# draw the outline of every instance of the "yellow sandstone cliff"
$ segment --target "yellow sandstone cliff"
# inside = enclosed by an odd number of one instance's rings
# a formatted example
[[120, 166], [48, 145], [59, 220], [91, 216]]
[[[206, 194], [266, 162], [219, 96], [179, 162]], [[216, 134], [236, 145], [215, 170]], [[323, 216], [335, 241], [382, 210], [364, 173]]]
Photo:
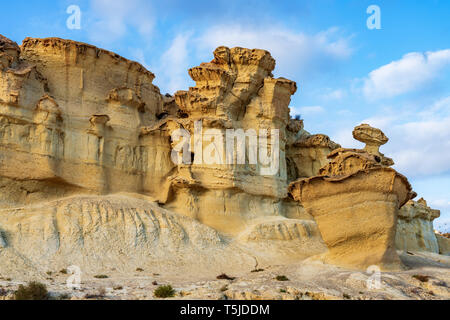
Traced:
[[[388, 140], [380, 130], [363, 125], [355, 129], [355, 138], [368, 144], [365, 150], [344, 149], [324, 135], [313, 135], [304, 130], [303, 120], [291, 119], [289, 107], [291, 97], [298, 89], [294, 81], [272, 77], [275, 61], [267, 50], [218, 47], [212, 61], [188, 70], [196, 86], [164, 97], [153, 83], [154, 75], [139, 64], [90, 45], [56, 38], [24, 40], [21, 46], [0, 35], [0, 273], [17, 272], [44, 272], [51, 265], [64, 266], [76, 264], [90, 270], [98, 270], [111, 265], [129, 270], [143, 263], [175, 272], [194, 270], [200, 273], [254, 265], [255, 261], [286, 263], [321, 254], [329, 257], [328, 262], [357, 269], [378, 263], [387, 267], [399, 266], [395, 245], [397, 217], [406, 217], [406, 211], [398, 209], [414, 196], [407, 179], [389, 167], [394, 163], [377, 149]], [[236, 150], [251, 143], [234, 141], [232, 159], [226, 159], [227, 131], [232, 129], [246, 131], [248, 141], [256, 137], [250, 132], [267, 132], [267, 161], [252, 163], [250, 151], [240, 160]], [[396, 245], [402, 250], [421, 249], [436, 252], [438, 245], [431, 240], [431, 228], [400, 222]], [[172, 138], [180, 129], [189, 134], [188, 164], [173, 162], [173, 151], [178, 142]], [[418, 246], [411, 228], [419, 228], [426, 243]], [[203, 132], [209, 132], [200, 143], [195, 139], [200, 121]]]

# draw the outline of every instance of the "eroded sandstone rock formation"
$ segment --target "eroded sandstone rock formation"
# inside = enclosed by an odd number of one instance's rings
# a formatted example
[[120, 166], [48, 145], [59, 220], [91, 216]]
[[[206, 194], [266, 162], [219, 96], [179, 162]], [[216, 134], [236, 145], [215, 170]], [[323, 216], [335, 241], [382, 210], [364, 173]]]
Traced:
[[439, 234], [436, 234], [436, 238], [438, 243], [439, 249], [439, 253], [443, 255], [450, 255], [450, 238], [444, 236]]
[[347, 267], [367, 268], [372, 265], [376, 265], [385, 269], [395, 269], [401, 265], [395, 249], [395, 240], [398, 210], [409, 200], [415, 196], [407, 179], [399, 173], [385, 165], [384, 157], [378, 151], [377, 140], [388, 141], [382, 132], [367, 125], [363, 125], [355, 128], [354, 136], [363, 138], [373, 147], [362, 150], [346, 149], [340, 148], [329, 154], [330, 162], [320, 169], [320, 175], [295, 182], [290, 185], [290, 192], [294, 199], [300, 202], [313, 217], [317, 223], [323, 239], [330, 251], [323, 257], [325, 261]]
[[408, 251], [427, 251], [435, 253], [439, 253], [439, 247], [433, 226], [433, 220], [440, 216], [440, 211], [432, 209], [427, 206], [427, 202], [422, 198], [416, 202], [417, 201], [410, 201], [399, 211], [398, 218], [398, 222], [396, 238], [396, 247], [401, 250]]
[[[394, 162], [379, 152], [379, 146], [388, 141], [380, 130], [363, 125], [355, 129], [355, 138], [368, 144], [365, 150], [344, 149], [324, 135], [307, 133], [302, 120], [291, 118], [289, 112], [290, 97], [298, 90], [294, 81], [272, 77], [276, 62], [266, 50], [218, 47], [212, 60], [188, 71], [196, 86], [164, 97], [153, 83], [154, 75], [139, 64], [90, 45], [62, 39], [25, 39], [21, 46], [0, 35], [0, 273], [20, 270], [44, 272], [52, 265], [60, 267], [76, 264], [92, 271], [114, 265], [131, 271], [142, 263], [167, 270], [190, 270], [194, 264], [198, 272], [215, 272], [227, 268], [253, 267], [254, 263], [285, 263], [328, 252], [329, 262], [355, 267], [379, 263], [387, 266], [398, 263], [393, 245], [398, 209], [413, 196], [407, 179], [389, 167]], [[246, 149], [243, 159], [239, 158], [238, 149], [250, 143], [261, 132], [267, 133], [265, 161], [251, 162], [252, 153]], [[182, 129], [189, 135], [188, 162], [174, 162], [173, 151], [179, 142], [172, 135]], [[248, 141], [233, 140], [231, 160], [222, 151], [228, 143], [227, 132], [233, 129], [246, 133]], [[305, 179], [290, 185], [295, 201], [288, 195], [288, 185], [299, 179]], [[202, 140], [194, 138], [205, 133]]]

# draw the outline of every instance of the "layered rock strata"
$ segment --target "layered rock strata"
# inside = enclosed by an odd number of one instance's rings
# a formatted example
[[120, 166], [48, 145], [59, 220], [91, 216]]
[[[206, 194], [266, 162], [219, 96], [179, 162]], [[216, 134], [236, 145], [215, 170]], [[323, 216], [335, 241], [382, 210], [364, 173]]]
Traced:
[[[393, 169], [384, 166], [382, 156], [378, 153], [373, 154], [363, 150], [341, 149], [336, 150], [329, 155], [331, 162], [322, 168], [319, 176], [300, 180], [291, 184], [289, 189], [292, 197], [303, 205], [308, 213], [312, 215], [317, 223], [323, 239], [329, 250], [322, 258], [327, 262], [347, 267], [365, 269], [372, 265], [376, 265], [383, 269], [394, 269], [400, 267], [400, 262], [395, 247], [395, 240], [398, 210], [409, 200], [415, 196], [407, 179]], [[365, 130], [369, 136], [374, 130], [366, 125]], [[360, 131], [358, 126], [354, 132]]]
[[[41, 39], [26, 38], [21, 46], [6, 38], [0, 37], [0, 203], [2, 212], [0, 222], [0, 246], [6, 262], [24, 258], [24, 263], [37, 268], [39, 260], [45, 260], [60, 265], [73, 262], [92, 267], [106, 264], [99, 252], [107, 252], [119, 262], [122, 254], [135, 264], [134, 257], [164, 251], [165, 241], [157, 241], [159, 230], [170, 230], [166, 237], [189, 239], [189, 232], [172, 220], [166, 228], [160, 220], [168, 220], [155, 206], [183, 216], [215, 229], [204, 229], [206, 235], [213, 230], [240, 240], [243, 248], [237, 249], [225, 241], [222, 247], [226, 257], [234, 250], [267, 250], [262, 243], [272, 248], [268, 255], [285, 252], [284, 256], [303, 258], [325, 250], [313, 218], [287, 196], [287, 185], [297, 177], [303, 169], [299, 166], [292, 177], [288, 177], [286, 154], [290, 154], [291, 163], [302, 164], [299, 160], [303, 145], [296, 142], [306, 137], [301, 120], [291, 119], [289, 113], [290, 96], [298, 90], [295, 82], [282, 78], [276, 79], [271, 75], [276, 63], [268, 51], [221, 47], [216, 50], [212, 61], [191, 69], [189, 73], [196, 82], [195, 88], [163, 96], [153, 83], [154, 75], [139, 64], [102, 49], [87, 44], [55, 38]], [[238, 137], [234, 142], [235, 162], [210, 163], [203, 161], [213, 144], [217, 151], [222, 146], [214, 139], [222, 137], [226, 146], [226, 130], [242, 130], [250, 141], [261, 132], [266, 132], [266, 161], [250, 162], [250, 156], [245, 149], [244, 160], [237, 161]], [[173, 133], [181, 129], [192, 135], [190, 164], [173, 162], [173, 150], [178, 141], [173, 140]], [[308, 147], [312, 154], [317, 148], [319, 156], [310, 161], [324, 162], [327, 150], [335, 145], [326, 137], [326, 143], [312, 143]], [[140, 211], [144, 204], [121, 197], [109, 199], [108, 194], [146, 195], [149, 210]], [[203, 132], [214, 130], [215, 137], [203, 136], [200, 146], [195, 144], [196, 124], [201, 123]], [[205, 247], [219, 245], [215, 240], [207, 239]], [[147, 260], [162, 262], [163, 254]], [[181, 260], [187, 257], [189, 250], [184, 250]], [[187, 246], [196, 246], [187, 240], [183, 242]], [[176, 244], [176, 248], [181, 250], [184, 245]], [[93, 249], [98, 239], [98, 251]]]
[[[113, 53], [87, 44], [55, 38], [24, 40], [21, 46], [0, 35], [0, 274], [23, 270], [45, 272], [51, 265], [63, 268], [74, 263], [92, 271], [115, 265], [133, 271], [142, 263], [160, 270], [189, 271], [194, 264], [202, 272], [253, 267], [254, 263], [286, 263], [325, 253], [328, 262], [359, 268], [375, 263], [387, 268], [399, 264], [393, 245], [398, 209], [413, 196], [408, 180], [389, 167], [394, 162], [379, 152], [379, 147], [389, 140], [379, 129], [364, 125], [355, 128], [354, 137], [368, 145], [364, 150], [344, 149], [325, 135], [306, 132], [302, 119], [290, 117], [290, 98], [297, 90], [296, 83], [284, 78], [274, 78], [275, 59], [266, 50], [220, 47], [215, 50], [213, 60], [188, 70], [196, 86], [164, 97], [153, 83], [154, 75], [139, 64]], [[413, 222], [414, 228], [422, 228], [423, 233], [414, 240], [408, 224], [401, 222], [398, 237], [406, 246], [419, 245], [420, 238], [429, 239], [430, 224]], [[447, 252], [446, 241], [437, 237], [440, 252]], [[435, 251], [436, 247], [428, 240], [421, 247]]]
[[427, 202], [422, 198], [416, 202], [417, 201], [410, 201], [398, 212], [398, 223], [396, 237], [396, 247], [401, 250], [408, 251], [426, 251], [435, 253], [439, 253], [439, 245], [433, 227], [433, 220], [440, 216], [440, 211], [432, 209], [427, 206]]

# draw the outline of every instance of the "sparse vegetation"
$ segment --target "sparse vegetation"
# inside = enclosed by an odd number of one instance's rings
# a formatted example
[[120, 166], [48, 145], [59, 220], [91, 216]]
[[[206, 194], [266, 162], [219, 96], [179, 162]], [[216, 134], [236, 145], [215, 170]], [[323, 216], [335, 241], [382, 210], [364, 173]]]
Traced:
[[33, 282], [28, 283], [28, 286], [20, 285], [17, 291], [15, 291], [14, 295], [14, 299], [17, 300], [48, 300], [49, 297], [47, 289], [45, 285], [41, 283], [33, 281]]
[[237, 279], [235, 277], [231, 277], [225, 274], [222, 274], [216, 277], [218, 278], [216, 279], [221, 280], [233, 280]]
[[219, 291], [224, 292], [228, 290], [228, 286], [226, 285], [225, 285], [219, 289], [221, 290]]
[[95, 275], [94, 278], [99, 279], [105, 279], [110, 278], [106, 275], [100, 274], [102, 275]]
[[180, 297], [186, 297], [184, 296], [189, 295], [183, 291], [181, 291], [178, 293]]
[[286, 293], [288, 292], [284, 289], [280, 289], [280, 293]]
[[0, 297], [3, 297], [7, 295], [8, 293], [8, 291], [2, 287], [0, 285]]
[[88, 294], [84, 297], [87, 299], [101, 299], [105, 297], [106, 293], [106, 289], [102, 287], [98, 289], [97, 293], [93, 294]]
[[121, 286], [115, 286], [113, 289], [113, 290], [118, 291], [119, 290], [123, 290], [123, 287]]
[[98, 296], [100, 297], [104, 297], [106, 294], [106, 289], [102, 287], [98, 289]]
[[254, 273], [266, 271], [263, 269], [255, 269], [250, 272]]
[[289, 280], [286, 276], [282, 275], [280, 275], [275, 278], [277, 281], [289, 281]]
[[50, 276], [53, 274], [51, 271], [47, 271], [46, 274]]
[[416, 274], [418, 275], [413, 275], [413, 279], [414, 278], [422, 282], [428, 282], [430, 278], [430, 276], [422, 275], [420, 275]]
[[436, 281], [432, 283], [437, 286], [441, 286], [447, 288], [448, 288], [447, 283], [444, 281]]
[[175, 291], [172, 287], [171, 285], [162, 285], [164, 286], [159, 286], [154, 292], [154, 296], [158, 298], [169, 298], [174, 297], [176, 292]]
[[145, 271], [141, 268], [137, 268], [136, 271], [138, 272], [142, 272]]
[[63, 293], [59, 295], [58, 298], [60, 300], [69, 300], [71, 297], [71, 295], [67, 293]]
[[67, 272], [68, 274], [67, 269], [64, 269], [60, 270], [60, 273], [63, 274], [67, 274]]

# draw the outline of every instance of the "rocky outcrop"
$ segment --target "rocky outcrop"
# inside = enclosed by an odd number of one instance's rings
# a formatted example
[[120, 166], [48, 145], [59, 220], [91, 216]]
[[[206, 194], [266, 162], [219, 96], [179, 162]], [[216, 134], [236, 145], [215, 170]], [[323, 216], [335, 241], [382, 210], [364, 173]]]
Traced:
[[[41, 258], [57, 264], [73, 260], [74, 251], [59, 249], [59, 245], [69, 248], [71, 243], [87, 257], [94, 257], [86, 252], [109, 251], [119, 260], [118, 252], [141, 256], [148, 250], [156, 250], [151, 239], [158, 236], [136, 234], [129, 239], [113, 236], [121, 222], [123, 230], [153, 230], [152, 222], [127, 225], [123, 218], [139, 221], [148, 215], [130, 207], [128, 201], [118, 199], [112, 209], [102, 209], [110, 200], [104, 196], [122, 193], [145, 196], [163, 209], [184, 216], [225, 235], [234, 237], [250, 248], [261, 240], [276, 254], [284, 250], [287, 256], [306, 257], [325, 250], [313, 218], [287, 196], [288, 179], [286, 157], [287, 150], [302, 149], [302, 145], [293, 144], [304, 132], [299, 121], [291, 119], [289, 113], [290, 96], [298, 90], [295, 82], [282, 78], [276, 79], [271, 75], [276, 63], [268, 51], [221, 47], [216, 50], [212, 61], [191, 69], [189, 73], [197, 85], [187, 91], [179, 91], [174, 96], [162, 95], [152, 83], [154, 75], [139, 64], [102, 49], [87, 44], [55, 38], [41, 39], [26, 38], [21, 46], [3, 37], [0, 41], [1, 62], [0, 77], [0, 204], [3, 211], [0, 226], [2, 233], [0, 245], [8, 249], [4, 253], [27, 257], [35, 266]], [[251, 155], [244, 149], [244, 159], [238, 158], [242, 143], [237, 136], [231, 143], [232, 159], [210, 155], [229, 143], [226, 134], [229, 129], [242, 130], [249, 142], [264, 133], [266, 155], [259, 151], [260, 143], [256, 144], [257, 162], [252, 162]], [[110, 247], [99, 245], [99, 251], [94, 250], [94, 239], [90, 245], [86, 239], [92, 230], [79, 221], [91, 220], [104, 213], [108, 217], [93, 225], [111, 236]], [[192, 138], [188, 151], [190, 161], [176, 163], [172, 153], [178, 142], [173, 133], [184, 129]], [[61, 198], [79, 203], [68, 221], [60, 214]], [[333, 143], [327, 138], [327, 142], [312, 143], [310, 148], [323, 148], [320, 161], [326, 157], [326, 148]], [[188, 233], [181, 228], [175, 228], [170, 232], [176, 240]], [[46, 239], [44, 243], [40, 241], [26, 250], [26, 242], [32, 242], [33, 236]], [[33, 209], [45, 202], [52, 214]], [[79, 196], [98, 197], [93, 200], [75, 200]], [[120, 216], [122, 220], [107, 221], [111, 215]], [[199, 143], [194, 136], [205, 133]], [[27, 217], [20, 215], [21, 210], [31, 213]]]
[[[0, 35], [0, 273], [11, 273], [21, 269], [30, 274], [50, 267], [77, 264], [93, 272], [112, 265], [131, 270], [143, 262], [155, 269], [190, 270], [195, 264], [199, 273], [222, 270], [227, 266], [249, 266], [258, 263], [288, 263], [323, 254], [327, 262], [354, 268], [362, 268], [374, 264], [389, 268], [400, 265], [394, 247], [398, 209], [414, 196], [407, 179], [391, 168], [393, 161], [379, 152], [379, 147], [389, 140], [379, 129], [364, 125], [355, 128], [354, 137], [368, 145], [364, 150], [344, 149], [325, 135], [306, 132], [302, 119], [290, 117], [290, 98], [297, 90], [296, 82], [283, 78], [274, 78], [275, 59], [266, 50], [220, 47], [215, 50], [213, 60], [190, 69], [188, 73], [197, 84], [188, 90], [164, 95], [152, 83], [155, 76], [139, 64], [113, 53], [87, 44], [55, 38], [39, 39], [26, 38], [21, 46]], [[422, 237], [429, 239], [428, 231], [416, 239], [405, 231], [397, 237], [409, 246]], [[415, 217], [411, 222], [412, 228], [425, 228]], [[424, 246], [429, 249], [433, 246], [429, 240]], [[405, 222], [402, 230], [411, 228]]]
[[[178, 114], [183, 115], [182, 119], [169, 117], [164, 120], [188, 131], [191, 137], [202, 134], [207, 136], [203, 141], [191, 143], [192, 163], [179, 165], [177, 171], [170, 177], [172, 197], [166, 203], [166, 208], [196, 218], [204, 223], [224, 232], [234, 234], [244, 231], [247, 221], [262, 216], [274, 216], [293, 215], [285, 212], [292, 208], [287, 199], [287, 186], [286, 151], [287, 127], [290, 121], [289, 110], [290, 97], [298, 90], [295, 82], [282, 78], [276, 79], [271, 75], [276, 63], [268, 51], [220, 47], [215, 50], [213, 60], [189, 70], [189, 75], [197, 84], [188, 91], [178, 91], [175, 95], [175, 100], [179, 108]], [[231, 142], [226, 134], [229, 129], [237, 129], [246, 134], [249, 143], [258, 144], [259, 134], [263, 131], [268, 133], [267, 140], [268, 150], [274, 150], [275, 141], [280, 151], [278, 155], [272, 151], [270, 162], [275, 166], [264, 165], [259, 161], [252, 161], [250, 153], [243, 151], [243, 158], [237, 155], [238, 149], [247, 145], [233, 136]], [[227, 153], [230, 142], [232, 152], [230, 159]], [[273, 130], [277, 130], [277, 136], [270, 136]]]
[[333, 151], [341, 147], [331, 140], [328, 136], [320, 134], [312, 135], [304, 130], [302, 124], [302, 130], [295, 136], [292, 143], [288, 146], [286, 158], [287, 160], [288, 180], [291, 182], [301, 178], [305, 178], [315, 176], [319, 174], [319, 170], [329, 162], [328, 155]]
[[[194, 220], [160, 208], [157, 204], [144, 197], [138, 198], [124, 194], [109, 196], [77, 196], [34, 205], [24, 208], [0, 210], [0, 232], [3, 244], [0, 248], [0, 274], [21, 277], [25, 274], [44, 274], [50, 270], [60, 270], [72, 265], [78, 266], [88, 273], [117, 271], [127, 273], [135, 271], [139, 266], [161, 273], [189, 272], [193, 273], [216, 273], [229, 268], [229, 264], [242, 268], [251, 269], [254, 265], [254, 257], [226, 240], [216, 231]], [[197, 265], [194, 272], [192, 265]]]
[[85, 44], [55, 38], [43, 39], [33, 39], [27, 38], [22, 45], [6, 52], [12, 62], [1, 71], [0, 92], [0, 117], [1, 181], [6, 187], [2, 193], [0, 201], [5, 205], [27, 204], [42, 200], [81, 193], [104, 194], [124, 191], [157, 194], [155, 183], [174, 167], [166, 158], [171, 150], [165, 135], [155, 135], [151, 141], [139, 135], [141, 127], [154, 123], [162, 108], [162, 98], [157, 87], [151, 85], [154, 75], [135, 62], [129, 61], [113, 53]]
[[353, 137], [357, 140], [366, 144], [364, 150], [370, 154], [380, 158], [382, 164], [386, 166], [390, 166], [394, 165], [394, 161], [390, 158], [386, 158], [379, 150], [380, 146], [386, 144], [389, 140], [381, 130], [377, 128], [374, 128], [367, 124], [363, 124], [354, 128]]
[[439, 252], [440, 254], [450, 256], [450, 238], [444, 236], [439, 234], [436, 234], [436, 238], [438, 243], [439, 248]]
[[[383, 165], [379, 154], [373, 154], [363, 150], [341, 149], [336, 150], [329, 155], [331, 162], [322, 168], [319, 176], [300, 180], [291, 184], [289, 189], [292, 197], [303, 205], [308, 213], [312, 215], [317, 223], [323, 239], [329, 250], [323, 257], [324, 261], [342, 266], [365, 269], [372, 265], [376, 265], [384, 269], [394, 269], [400, 267], [400, 262], [395, 249], [395, 239], [398, 210], [410, 199], [414, 196], [410, 184], [406, 178], [392, 169]], [[365, 127], [369, 133], [376, 131]]]
[[427, 251], [435, 253], [439, 253], [439, 247], [433, 227], [433, 220], [440, 216], [440, 211], [432, 209], [427, 206], [427, 202], [422, 198], [416, 202], [417, 201], [410, 201], [403, 207], [399, 210], [398, 217], [398, 223], [396, 237], [396, 245], [397, 249], [407, 251]]

